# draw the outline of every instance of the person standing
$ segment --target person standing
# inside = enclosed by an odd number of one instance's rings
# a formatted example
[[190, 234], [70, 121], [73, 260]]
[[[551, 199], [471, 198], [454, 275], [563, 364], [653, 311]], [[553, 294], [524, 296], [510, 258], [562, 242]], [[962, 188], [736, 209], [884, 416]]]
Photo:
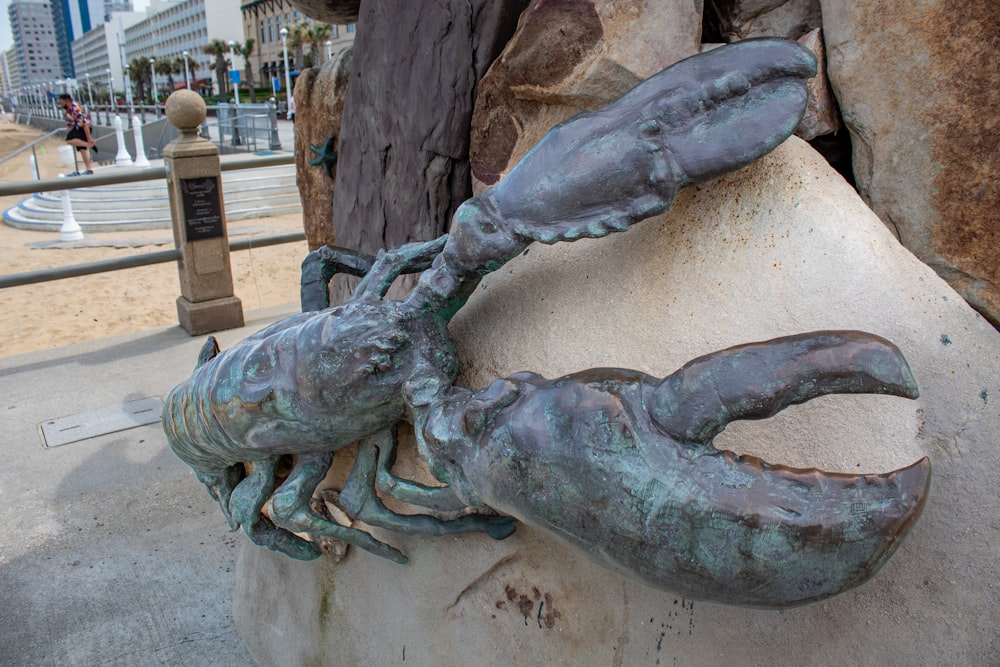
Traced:
[[[90, 148], [97, 152], [97, 148], [91, 134], [91, 127], [92, 123], [88, 112], [75, 102], [70, 94], [64, 93], [59, 96], [59, 103], [64, 112], [64, 118], [68, 129], [66, 141], [69, 145], [74, 146], [81, 155], [85, 165], [84, 175], [93, 174]], [[68, 175], [73, 176], [81, 175], [79, 170]]]

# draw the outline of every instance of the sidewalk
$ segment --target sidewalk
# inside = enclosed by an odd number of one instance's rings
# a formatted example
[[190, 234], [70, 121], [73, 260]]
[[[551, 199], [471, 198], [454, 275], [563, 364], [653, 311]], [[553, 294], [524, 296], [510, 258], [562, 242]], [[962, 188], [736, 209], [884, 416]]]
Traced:
[[[243, 534], [230, 534], [214, 502], [168, 447], [159, 422], [49, 448], [42, 447], [41, 425], [61, 417], [118, 406], [139, 399], [163, 396], [189, 375], [205, 337], [191, 337], [175, 326], [0, 359], [0, 441], [4, 462], [0, 476], [0, 665], [206, 665], [221, 666], [254, 664], [234, 631], [231, 613], [234, 567]], [[295, 303], [283, 307], [247, 313], [247, 327], [216, 334], [224, 348], [297, 309]]]

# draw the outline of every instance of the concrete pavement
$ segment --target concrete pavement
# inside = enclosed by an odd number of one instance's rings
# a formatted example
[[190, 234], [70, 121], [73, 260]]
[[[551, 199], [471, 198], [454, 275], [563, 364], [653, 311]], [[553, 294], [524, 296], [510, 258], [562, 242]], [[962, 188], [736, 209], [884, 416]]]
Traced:
[[[0, 359], [0, 601], [0, 665], [206, 665], [221, 666], [254, 664], [235, 633], [231, 616], [234, 567], [242, 534], [230, 534], [217, 508], [189, 470], [169, 450], [159, 422], [49, 448], [43, 446], [40, 425], [60, 417], [100, 410], [143, 398], [162, 396], [189, 375], [205, 337], [190, 337], [179, 326], [170, 327]], [[297, 303], [285, 307], [247, 313], [247, 327], [217, 334], [223, 348], [297, 309]]]

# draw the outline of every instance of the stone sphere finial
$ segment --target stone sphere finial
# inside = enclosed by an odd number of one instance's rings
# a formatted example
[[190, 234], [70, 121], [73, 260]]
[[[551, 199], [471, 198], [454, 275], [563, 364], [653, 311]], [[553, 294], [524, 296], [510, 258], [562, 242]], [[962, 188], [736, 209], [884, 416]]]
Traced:
[[171, 94], [166, 101], [165, 109], [167, 117], [171, 123], [179, 129], [182, 135], [196, 134], [199, 127], [206, 117], [207, 106], [201, 96], [190, 90], [182, 89]]

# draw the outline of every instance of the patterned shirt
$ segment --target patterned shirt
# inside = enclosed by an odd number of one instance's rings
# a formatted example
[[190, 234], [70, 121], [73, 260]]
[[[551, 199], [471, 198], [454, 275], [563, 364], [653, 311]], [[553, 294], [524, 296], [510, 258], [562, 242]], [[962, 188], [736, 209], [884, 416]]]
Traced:
[[92, 125], [89, 113], [85, 110], [77, 103], [73, 102], [71, 106], [68, 110], [64, 110], [64, 118], [68, 129], [83, 129], [84, 126]]

